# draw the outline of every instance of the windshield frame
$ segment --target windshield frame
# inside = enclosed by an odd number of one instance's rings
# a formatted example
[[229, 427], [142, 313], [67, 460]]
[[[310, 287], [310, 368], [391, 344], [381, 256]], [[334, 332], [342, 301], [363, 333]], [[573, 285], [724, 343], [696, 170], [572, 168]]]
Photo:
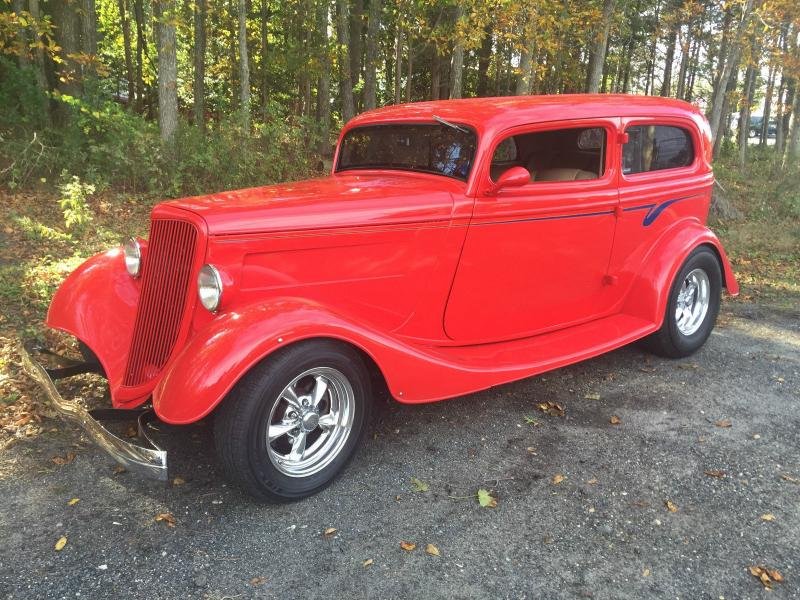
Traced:
[[400, 120], [388, 122], [365, 123], [356, 125], [346, 130], [339, 141], [336, 152], [336, 161], [333, 172], [338, 173], [362, 171], [394, 171], [439, 176], [465, 183], [469, 181], [475, 170], [479, 152], [480, 137], [475, 127], [469, 124], [459, 121], [452, 121], [453, 124], [468, 130], [474, 137], [474, 147], [473, 154], [468, 171], [463, 177], [435, 170], [417, 169], [405, 167], [383, 165], [357, 166], [341, 166], [342, 152], [345, 140], [351, 133], [367, 128], [371, 129], [389, 127], [416, 126], [427, 126], [436, 128], [453, 129], [437, 120]]

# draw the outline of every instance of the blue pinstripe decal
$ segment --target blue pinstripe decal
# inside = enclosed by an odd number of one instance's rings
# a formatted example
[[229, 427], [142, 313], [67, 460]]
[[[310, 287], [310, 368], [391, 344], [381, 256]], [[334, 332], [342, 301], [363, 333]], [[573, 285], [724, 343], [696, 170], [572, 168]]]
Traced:
[[697, 197], [697, 195], [692, 195], [669, 200], [658, 204], [649, 204], [626, 208], [623, 210], [626, 212], [645, 210], [649, 211], [645, 215], [642, 224], [645, 227], [650, 226], [666, 208], [677, 202]]

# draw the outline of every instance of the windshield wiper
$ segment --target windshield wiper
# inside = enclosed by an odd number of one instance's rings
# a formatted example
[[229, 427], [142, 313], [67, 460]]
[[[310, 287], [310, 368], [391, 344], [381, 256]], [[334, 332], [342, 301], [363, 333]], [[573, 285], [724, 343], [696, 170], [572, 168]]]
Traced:
[[436, 115], [433, 115], [433, 119], [439, 123], [446, 126], [457, 130], [464, 133], [470, 133], [468, 129], [464, 127], [448, 121]]

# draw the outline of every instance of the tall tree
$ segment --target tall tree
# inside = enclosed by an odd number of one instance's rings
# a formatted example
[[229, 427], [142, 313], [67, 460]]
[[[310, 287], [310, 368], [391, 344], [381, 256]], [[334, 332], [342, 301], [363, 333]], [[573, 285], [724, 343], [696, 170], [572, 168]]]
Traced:
[[610, 29], [616, 0], [604, 0], [603, 5], [602, 18], [599, 30], [595, 34], [595, 38], [591, 48], [586, 89], [587, 93], [597, 93], [599, 90]]
[[378, 50], [382, 4], [381, 0], [369, 0], [366, 48], [365, 79], [364, 80], [364, 110], [370, 110], [376, 108], [377, 75], [378, 59]]
[[123, 48], [127, 86], [128, 102], [129, 106], [133, 106], [135, 99], [135, 76], [133, 64], [129, 14], [127, 0], [117, 0], [117, 4], [120, 16], [120, 26], [123, 36]]
[[247, 41], [247, 4], [246, 0], [238, 0], [238, 37], [239, 59], [240, 99], [240, 106], [243, 128], [247, 133], [250, 128], [250, 78], [249, 59]]
[[316, 9], [317, 33], [319, 48], [320, 70], [317, 95], [317, 118], [320, 129], [320, 142], [318, 150], [321, 155], [326, 156], [330, 155], [330, 63], [329, 36], [328, 32], [330, 11], [330, 5], [328, 0], [318, 0]]
[[194, 124], [203, 132], [205, 128], [205, 68], [207, 0], [195, 0], [193, 11], [193, 28], [194, 32], [193, 59], [194, 66], [193, 91], [194, 102], [193, 102]]
[[177, 104], [177, 58], [175, 16], [175, 0], [154, 0], [153, 5], [154, 10], [158, 57], [158, 119], [162, 142], [171, 143], [174, 139], [178, 121]]
[[351, 73], [350, 48], [350, 19], [349, 0], [337, 0], [337, 37], [340, 48], [339, 66], [340, 72], [340, 92], [342, 107], [342, 118], [346, 122], [353, 118], [355, 111], [353, 92], [353, 85]]
[[147, 55], [147, 39], [145, 35], [145, 17], [143, 4], [143, 0], [133, 0], [134, 12], [134, 17], [136, 25], [136, 91], [138, 107], [141, 110], [143, 106], [145, 94], [144, 75], [144, 56]]
[[741, 40], [750, 20], [754, 0], [745, 0], [734, 38], [730, 44], [730, 48], [725, 53], [720, 55], [720, 75], [713, 92], [711, 108], [709, 118], [712, 135], [716, 142], [720, 133], [720, 127], [723, 115], [723, 111], [728, 89], [728, 83], [735, 68], [738, 68], [741, 52]]
[[455, 41], [452, 53], [450, 72], [450, 93], [449, 97], [452, 99], [462, 97], [463, 66], [464, 64], [464, 43], [463, 34], [461, 30], [463, 26], [461, 22], [463, 18], [464, 12], [463, 5], [458, 4], [456, 9], [454, 18], [455, 28]]

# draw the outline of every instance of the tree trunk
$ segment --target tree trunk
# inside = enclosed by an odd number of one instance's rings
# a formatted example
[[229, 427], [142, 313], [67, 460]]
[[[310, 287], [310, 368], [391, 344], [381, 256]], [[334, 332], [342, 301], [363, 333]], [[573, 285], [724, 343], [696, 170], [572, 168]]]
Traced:
[[783, 141], [785, 138], [784, 121], [783, 117], [784, 109], [784, 96], [786, 91], [786, 78], [785, 73], [782, 73], [776, 100], [776, 128], [775, 151], [778, 156], [780, 156], [783, 146]]
[[680, 25], [676, 24], [671, 33], [668, 42], [665, 58], [665, 63], [661, 88], [659, 96], [666, 97], [670, 96], [671, 89], [672, 69], [674, 60], [675, 48], [677, 41], [678, 33]]
[[69, 0], [59, 0], [52, 3], [54, 22], [60, 24], [56, 29], [56, 40], [61, 49], [57, 75], [59, 80], [58, 89], [62, 94], [70, 96], [79, 96], [81, 90], [78, 65], [71, 56], [78, 54], [80, 50], [79, 41], [79, 23], [78, 16], [75, 11], [75, 5]]
[[606, 55], [606, 50], [613, 12], [615, 7], [615, 0], [604, 0], [603, 4], [602, 19], [599, 31], [595, 32], [595, 39], [592, 46], [588, 68], [587, 84], [586, 89], [587, 93], [598, 93], [601, 81], [604, 60]]
[[776, 66], [773, 60], [770, 60], [767, 82], [767, 86], [764, 101], [764, 108], [762, 126], [759, 135], [759, 146], [762, 146], [766, 144], [768, 138], [769, 122], [771, 115], [771, 108], [774, 91], [774, 87], [776, 72]]
[[126, 72], [128, 101], [128, 106], [132, 107], [135, 101], [135, 77], [133, 64], [131, 38], [130, 33], [130, 23], [128, 15], [128, 9], [126, 0], [117, 0], [118, 9], [120, 14], [120, 25], [123, 36], [123, 47]]
[[316, 15], [317, 25], [317, 35], [320, 45], [320, 75], [318, 83], [317, 100], [317, 117], [320, 129], [320, 140], [318, 151], [324, 158], [330, 155], [330, 68], [331, 64], [329, 50], [329, 42], [328, 31], [330, 6], [328, 0], [323, 0], [317, 3], [317, 11]]
[[195, 0], [194, 5], [193, 17], [194, 39], [193, 56], [194, 68], [193, 91], [194, 101], [193, 106], [194, 122], [201, 132], [205, 132], [205, 68], [207, 0]]
[[378, 47], [380, 30], [380, 21], [382, 9], [382, 5], [381, 0], [370, 0], [369, 7], [367, 31], [366, 50], [365, 80], [364, 87], [364, 106], [365, 110], [370, 110], [375, 108], [377, 104], [376, 98], [377, 92], [377, 72], [379, 53]]
[[401, 87], [402, 65], [402, 58], [403, 36], [402, 29], [398, 23], [396, 32], [395, 47], [394, 78], [394, 104], [400, 104], [402, 94]]
[[709, 120], [713, 139], [717, 140], [725, 101], [727, 94], [727, 84], [731, 77], [731, 73], [737, 68], [741, 54], [741, 41], [742, 35], [750, 19], [753, 4], [753, 0], [746, 0], [742, 13], [728, 56], [720, 56], [722, 67], [719, 80], [713, 92], [710, 116]]
[[[33, 53], [35, 64], [35, 74], [38, 87], [42, 93], [43, 103], [43, 112], [48, 125], [50, 122], [50, 117], [49, 102], [44, 95], [49, 89], [46, 70], [45, 56], [43, 48], [37, 45]], [[29, 11], [34, 21], [38, 23], [41, 19], [41, 15], [39, 7], [39, 0], [29, 0]], [[40, 41], [38, 34], [34, 33], [34, 38], [36, 42]]]
[[678, 76], [677, 87], [675, 98], [684, 99], [686, 88], [686, 79], [690, 56], [691, 38], [691, 24], [687, 29], [685, 38], [681, 32], [679, 43], [681, 50], [681, 59]]
[[755, 65], [750, 61], [747, 67], [743, 87], [743, 95], [740, 108], [739, 117], [738, 145], [739, 147], [739, 164], [740, 168], [744, 168], [746, 163], [748, 145], [750, 130], [750, 116], [755, 86], [756, 70]]
[[779, 136], [776, 136], [776, 140], [775, 149], [778, 156], [782, 156], [786, 150], [787, 134], [790, 130], [790, 120], [792, 116], [792, 108], [794, 105], [797, 94], [797, 87], [795, 78], [787, 78], [786, 89], [783, 106], [783, 113], [781, 117], [781, 122], [778, 127]]
[[143, 75], [143, 57], [147, 50], [147, 46], [146, 37], [144, 33], [144, 17], [143, 0], [133, 0], [134, 12], [134, 17], [136, 24], [136, 76], [136, 88], [137, 104], [140, 111], [143, 106], [145, 94]]
[[[260, 18], [261, 22], [260, 31], [260, 59], [261, 79], [260, 102], [265, 119], [268, 115], [269, 93], [269, 57], [268, 50], [269, 18], [270, 20], [269, 6], [267, 0], [261, 0], [260, 11]], [[326, 30], [326, 40], [327, 38], [327, 28]], [[327, 52], [327, 46], [324, 51]]]
[[479, 98], [488, 95], [489, 81], [489, 69], [491, 58], [493, 43], [493, 30], [491, 21], [484, 30], [484, 35], [478, 53], [478, 77], [476, 93]]
[[405, 102], [410, 103], [411, 102], [412, 88], [413, 62], [413, 58], [412, 49], [409, 43], [409, 47], [407, 57], [407, 73], [405, 97]]
[[355, 114], [352, 77], [350, 69], [350, 33], [349, 0], [337, 0], [337, 12], [338, 22], [337, 33], [340, 50], [340, 90], [342, 106], [342, 117], [344, 122], [350, 121]]
[[792, 120], [786, 152], [784, 156], [783, 163], [784, 168], [790, 164], [796, 165], [800, 157], [800, 95], [795, 88], [794, 100], [792, 104], [791, 113]]
[[440, 98], [441, 78], [441, 61], [437, 46], [436, 46], [435, 42], [432, 46], [431, 71], [431, 100], [437, 100]]
[[731, 73], [724, 91], [724, 95], [720, 121], [718, 129], [720, 135], [713, 137], [713, 156], [716, 157], [726, 136], [727, 136], [730, 130], [730, 113], [731, 115], [730, 104], [731, 96], [736, 89], [739, 71], [738, 66]]
[[246, 0], [238, 0], [238, 34], [239, 56], [240, 94], [240, 103], [243, 129], [248, 133], [250, 129], [250, 78], [249, 59], [247, 43], [247, 31], [246, 27], [247, 11]]
[[161, 137], [162, 141], [167, 144], [173, 142], [177, 124], [177, 66], [176, 43], [176, 31], [174, 23], [174, 16], [175, 7], [174, 0], [154, 0], [153, 6], [156, 19], [156, 24], [158, 59], [158, 118]]
[[[18, 43], [20, 48], [18, 56], [19, 67], [23, 69], [28, 67], [30, 63], [29, 52], [29, 44], [27, 32], [25, 27], [20, 26], [17, 30]], [[13, 0], [12, 8], [13, 12], [19, 15], [24, 11], [24, 7], [23, 0]]]
[[527, 23], [525, 28], [526, 32], [524, 43], [520, 58], [519, 73], [516, 84], [515, 95], [526, 95], [530, 93], [530, 83], [532, 67], [532, 59], [535, 52], [535, 45], [536, 37], [531, 24]]
[[96, 23], [96, 11], [95, 0], [82, 0], [80, 18], [81, 22], [82, 44], [82, 51], [86, 54], [94, 56], [97, 52], [96, 37], [97, 26]]
[[[464, 42], [460, 34], [457, 34], [451, 60], [450, 92], [449, 98], [453, 99], [462, 97], [462, 85], [464, 54]], [[454, 21], [457, 25], [463, 16], [463, 6], [459, 4], [455, 13]]]
[[[350, 11], [350, 64], [351, 78], [354, 89], [358, 89], [363, 65], [363, 59], [364, 15], [364, 0], [352, 0], [352, 7]], [[358, 104], [357, 100], [354, 96], [354, 106]]]

